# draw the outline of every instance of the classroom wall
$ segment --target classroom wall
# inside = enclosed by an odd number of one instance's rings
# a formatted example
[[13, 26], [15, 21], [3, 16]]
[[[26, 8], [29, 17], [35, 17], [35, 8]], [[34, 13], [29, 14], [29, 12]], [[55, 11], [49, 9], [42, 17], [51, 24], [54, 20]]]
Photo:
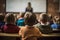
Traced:
[[[60, 18], [59, 6], [59, 0], [47, 0], [47, 14], [51, 14], [53, 16], [59, 16]], [[38, 20], [39, 18], [39, 14], [40, 13], [36, 14]]]
[[7, 0], [0, 0], [0, 13], [5, 12], [5, 1]]
[[[51, 14], [54, 18], [54, 16], [59, 16], [60, 18], [59, 6], [59, 0], [47, 0], [47, 14]], [[39, 20], [39, 14], [36, 14], [36, 15]]]
[[48, 14], [52, 14], [54, 16], [59, 16], [59, 0], [48, 0]]

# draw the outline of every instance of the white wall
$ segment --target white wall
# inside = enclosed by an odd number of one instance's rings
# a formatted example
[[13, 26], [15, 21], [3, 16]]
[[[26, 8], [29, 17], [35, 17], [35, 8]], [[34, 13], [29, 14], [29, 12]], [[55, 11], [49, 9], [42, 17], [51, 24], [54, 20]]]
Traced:
[[28, 2], [31, 2], [33, 9], [34, 12], [46, 12], [46, 0], [6, 0], [6, 12], [25, 12], [25, 8], [26, 8]]

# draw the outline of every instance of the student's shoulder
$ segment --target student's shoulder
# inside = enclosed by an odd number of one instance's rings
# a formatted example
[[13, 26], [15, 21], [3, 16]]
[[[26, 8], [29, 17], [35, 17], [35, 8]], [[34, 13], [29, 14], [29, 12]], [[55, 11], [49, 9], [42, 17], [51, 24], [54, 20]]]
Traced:
[[41, 37], [41, 32], [36, 26], [35, 28], [35, 35], [36, 33], [39, 37], [40, 34]]
[[22, 31], [23, 30], [27, 28], [26, 27], [20, 27]]
[[35, 31], [39, 31], [40, 30], [36, 27], [34, 27]]
[[38, 23], [33, 26], [37, 27], [42, 26], [40, 25], [42, 24]]

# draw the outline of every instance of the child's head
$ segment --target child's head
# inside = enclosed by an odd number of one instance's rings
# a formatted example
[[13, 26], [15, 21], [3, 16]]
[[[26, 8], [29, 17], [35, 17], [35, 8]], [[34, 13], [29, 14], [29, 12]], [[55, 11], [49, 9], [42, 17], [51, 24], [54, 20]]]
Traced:
[[15, 18], [13, 14], [10, 13], [6, 14], [5, 19], [5, 20], [7, 24], [12, 24], [10, 23], [14, 24], [15, 22]]
[[48, 14], [50, 22], [52, 19], [52, 15], [50, 14]]
[[20, 17], [24, 17], [24, 13], [20, 13]]
[[60, 18], [57, 16], [56, 15], [53, 19], [53, 22], [59, 24], [60, 24]]
[[49, 17], [47, 14], [43, 13], [41, 14], [40, 15], [40, 22], [46, 23], [47, 21], [48, 23]]
[[5, 16], [2, 14], [0, 14], [0, 22], [4, 22], [4, 20]]
[[58, 18], [57, 21], [58, 24], [60, 24], [60, 18]]
[[28, 16], [33, 14], [31, 12], [26, 12], [24, 16], [24, 18], [30, 17]]
[[31, 26], [33, 26], [35, 23], [36, 18], [32, 13], [28, 12], [24, 15], [25, 19], [25, 24]]
[[24, 17], [24, 13], [20, 13], [17, 15], [17, 19], [22, 18]]

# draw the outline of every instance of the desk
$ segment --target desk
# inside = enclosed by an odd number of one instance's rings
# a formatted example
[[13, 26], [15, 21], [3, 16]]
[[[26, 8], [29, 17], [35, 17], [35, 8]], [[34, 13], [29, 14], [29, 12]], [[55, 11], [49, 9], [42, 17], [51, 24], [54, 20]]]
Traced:
[[[60, 39], [60, 33], [53, 33], [49, 34], [42, 34], [42, 36], [37, 39], [39, 40], [56, 40]], [[3, 39], [6, 38], [11, 38], [9, 39], [8, 40], [9, 40], [13, 39], [11, 40], [15, 39], [14, 40], [18, 39], [16, 40], [21, 40], [21, 36], [20, 36], [17, 34], [12, 34], [4, 33], [0, 33], [0, 37], [5, 37], [3, 38], [1, 39], [6, 40], [7, 40], [7, 39]]]
[[[60, 33], [52, 33], [50, 34], [42, 34], [42, 37], [60, 37]], [[4, 36], [13, 37], [21, 37], [17, 34], [12, 34], [4, 33], [0, 33], [0, 36]]]
[[4, 33], [0, 33], [0, 36], [4, 36], [13, 37], [19, 37], [19, 35], [18, 34], [14, 34]]
[[50, 34], [42, 34], [43, 37], [60, 37], [60, 33], [52, 33]]

